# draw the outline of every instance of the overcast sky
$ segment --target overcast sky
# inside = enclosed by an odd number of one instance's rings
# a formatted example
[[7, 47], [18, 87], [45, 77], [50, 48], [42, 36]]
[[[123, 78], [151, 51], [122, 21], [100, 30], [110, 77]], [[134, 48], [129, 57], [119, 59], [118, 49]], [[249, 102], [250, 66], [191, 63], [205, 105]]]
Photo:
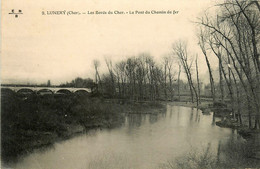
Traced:
[[[186, 39], [193, 55], [198, 53], [201, 74], [205, 73], [206, 69], [206, 65], [202, 54], [197, 44], [197, 40], [195, 32], [196, 26], [191, 22], [203, 13], [203, 11], [215, 3], [209, 0], [168, 0], [99, 0], [54, 0], [50, 1], [42, 0], [28, 0], [24, 3], [20, 0], [7, 0], [2, 2], [2, 44], [1, 67], [1, 79], [2, 83], [46, 83], [48, 79], [54, 84], [59, 84], [73, 79], [77, 77], [90, 78], [94, 77], [93, 59], [97, 59], [101, 61], [101, 71], [106, 72], [104, 57], [109, 57], [115, 62], [130, 56], [134, 56], [143, 52], [150, 53], [160, 63], [160, 58], [171, 52], [171, 47], [174, 42], [179, 39]], [[58, 16], [42, 15], [42, 11], [62, 11], [60, 10], [86, 11], [116, 11], [155, 10], [159, 11], [164, 10], [175, 10], [180, 12], [175, 15], [90, 15]], [[16, 18], [12, 15], [7, 14], [13, 9], [17, 10], [21, 9], [23, 14]]]

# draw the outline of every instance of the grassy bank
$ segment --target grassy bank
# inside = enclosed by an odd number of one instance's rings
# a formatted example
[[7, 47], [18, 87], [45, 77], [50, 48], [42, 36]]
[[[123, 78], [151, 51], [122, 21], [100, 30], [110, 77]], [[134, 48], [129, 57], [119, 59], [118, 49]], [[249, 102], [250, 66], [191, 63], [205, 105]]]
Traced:
[[166, 107], [157, 103], [156, 104], [148, 103], [133, 103], [131, 102], [123, 103], [116, 101], [106, 100], [98, 98], [91, 98], [86, 96], [64, 95], [59, 96], [55, 95], [35, 96], [37, 95], [23, 96], [14, 95], [6, 95], [1, 98], [1, 127], [2, 131], [1, 135], [1, 139], [2, 160], [7, 162], [17, 159], [20, 155], [31, 152], [35, 148], [45, 147], [53, 144], [54, 142], [72, 137], [76, 133], [81, 133], [93, 128], [111, 128], [119, 126], [124, 122], [124, 115], [127, 113], [159, 113]]

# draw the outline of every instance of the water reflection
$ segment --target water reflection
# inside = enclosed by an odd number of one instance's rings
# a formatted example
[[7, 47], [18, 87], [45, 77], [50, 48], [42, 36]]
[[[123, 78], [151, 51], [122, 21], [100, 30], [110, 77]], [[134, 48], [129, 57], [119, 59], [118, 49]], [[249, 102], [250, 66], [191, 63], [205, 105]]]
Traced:
[[212, 125], [215, 125], [215, 119], [216, 121], [215, 117], [215, 113], [213, 111], [212, 120]]
[[[190, 114], [190, 122], [191, 122], [193, 121], [194, 109], [193, 107]], [[190, 123], [190, 124], [191, 124], [191, 123]]]
[[174, 159], [187, 152], [193, 147], [200, 149], [205, 148], [210, 144], [216, 155], [219, 154], [218, 150], [221, 142], [238, 136], [229, 129], [220, 128], [212, 124], [215, 119], [214, 115], [203, 116], [200, 110], [184, 107], [167, 105], [167, 112], [156, 115], [142, 114], [130, 114], [126, 116], [125, 125], [120, 128], [109, 130], [107, 129], [89, 132], [86, 134], [54, 145], [55, 148], [44, 152], [36, 152], [31, 154], [11, 167], [19, 169], [39, 169], [44, 168], [49, 169], [53, 168], [58, 169], [67, 169], [110, 168], [123, 168], [146, 169], [158, 168], [161, 163]]

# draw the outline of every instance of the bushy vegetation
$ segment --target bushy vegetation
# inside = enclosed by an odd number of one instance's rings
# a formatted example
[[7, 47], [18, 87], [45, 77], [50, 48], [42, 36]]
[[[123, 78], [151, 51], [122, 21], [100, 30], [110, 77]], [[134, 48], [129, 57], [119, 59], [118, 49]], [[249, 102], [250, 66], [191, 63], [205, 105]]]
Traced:
[[1, 99], [1, 109], [2, 121], [1, 125], [2, 131], [2, 157], [4, 160], [18, 155], [27, 151], [31, 151], [34, 147], [39, 147], [51, 144], [59, 138], [69, 137], [72, 132], [70, 131], [73, 126], [84, 126], [85, 128], [102, 127], [113, 127], [121, 124], [125, 121], [122, 112], [124, 112], [123, 106], [118, 104], [106, 103], [100, 99], [91, 99], [87, 97], [71, 96], [73, 95], [60, 96], [48, 95], [41, 97], [35, 95], [31, 95], [27, 97], [19, 97], [16, 95], [12, 96], [6, 96]]
[[67, 95], [48, 95], [40, 96], [33, 94], [27, 96], [9, 92], [2, 95], [1, 104], [1, 109], [2, 121], [1, 125], [2, 131], [1, 135], [2, 141], [2, 159], [6, 161], [14, 159], [23, 153], [29, 152], [38, 147], [42, 147], [48, 145], [52, 145], [55, 141], [70, 137], [77, 132], [81, 132], [93, 128], [110, 128], [120, 126], [124, 121], [124, 113], [135, 112], [141, 113], [144, 112], [153, 113], [157, 110], [166, 107], [158, 103], [137, 103], [124, 100], [124, 102], [116, 100], [108, 100], [98, 97], [93, 97], [69, 94]]

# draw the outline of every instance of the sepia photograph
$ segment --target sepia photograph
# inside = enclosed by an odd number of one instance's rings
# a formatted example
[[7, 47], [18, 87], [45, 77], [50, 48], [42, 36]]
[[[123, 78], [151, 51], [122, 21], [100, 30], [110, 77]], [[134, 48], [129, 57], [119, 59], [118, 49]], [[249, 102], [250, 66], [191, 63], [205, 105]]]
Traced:
[[1, 41], [0, 69], [1, 97], [0, 108], [1, 116], [1, 153], [0, 168], [5, 169], [245, 169], [260, 169], [260, 0], [252, 0], [112, 0], [108, 1], [94, 0], [51, 0], [1, 0]]

